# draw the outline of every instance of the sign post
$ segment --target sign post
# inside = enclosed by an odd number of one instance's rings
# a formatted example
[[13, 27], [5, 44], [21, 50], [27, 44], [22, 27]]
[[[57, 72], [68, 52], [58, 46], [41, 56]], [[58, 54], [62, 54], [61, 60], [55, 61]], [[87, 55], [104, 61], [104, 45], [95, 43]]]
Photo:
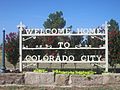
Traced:
[[5, 73], [6, 68], [5, 65], [5, 29], [3, 27], [3, 38], [2, 51], [2, 66], [0, 72]]
[[20, 23], [17, 27], [19, 30], [19, 69], [21, 73], [22, 71], [22, 32], [25, 28], [25, 24], [24, 26], [21, 21]]

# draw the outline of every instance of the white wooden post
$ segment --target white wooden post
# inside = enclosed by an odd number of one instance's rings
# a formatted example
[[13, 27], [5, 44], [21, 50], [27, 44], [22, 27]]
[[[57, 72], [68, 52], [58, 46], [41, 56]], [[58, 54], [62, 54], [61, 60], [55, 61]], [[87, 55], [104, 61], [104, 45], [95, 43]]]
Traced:
[[106, 21], [105, 24], [105, 38], [106, 36], [105, 44], [106, 48], [105, 46], [106, 49], [105, 50], [105, 57], [106, 63], [105, 68], [105, 72], [108, 72], [108, 25]]
[[20, 24], [17, 26], [19, 30], [19, 69], [21, 73], [22, 71], [22, 32], [25, 27], [26, 26], [22, 24], [22, 22], [20, 22]]

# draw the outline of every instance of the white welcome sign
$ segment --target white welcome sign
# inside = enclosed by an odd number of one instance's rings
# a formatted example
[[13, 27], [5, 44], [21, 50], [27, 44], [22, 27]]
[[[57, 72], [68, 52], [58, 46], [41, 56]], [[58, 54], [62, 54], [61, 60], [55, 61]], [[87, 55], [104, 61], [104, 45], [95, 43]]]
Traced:
[[[88, 28], [78, 28], [76, 29], [77, 33], [72, 33], [70, 29], [69, 28], [55, 29], [57, 28], [49, 29], [50, 28], [45, 29], [39, 28], [41, 29], [35, 28], [37, 29], [27, 29], [24, 27], [26, 26], [21, 23], [17, 26], [19, 30], [19, 43], [20, 63], [19, 61], [20, 67], [20, 71], [22, 71], [23, 65], [23, 63], [100, 63], [104, 64], [103, 69], [104, 67], [107, 73], [108, 69], [108, 27], [107, 22], [100, 28], [92, 28], [94, 29]], [[72, 45], [68, 42], [58, 42], [57, 45], [58, 43], [57, 47], [53, 47], [53, 46], [49, 44], [41, 45], [37, 45], [34, 47], [30, 47], [27, 45], [25, 45], [22, 43], [32, 38], [35, 39], [39, 36], [82, 36], [84, 35], [91, 36], [91, 38], [96, 38], [100, 40], [105, 42], [105, 44], [98, 47], [91, 47], [91, 45], [85, 45], [84, 47], [80, 44], [73, 47], [70, 46]], [[26, 55], [24, 59], [22, 54], [24, 51], [25, 50], [73, 50], [71, 49], [76, 50], [82, 50], [80, 49], [87, 50], [104, 50], [105, 52], [105, 54], [104, 59], [102, 55], [86, 55], [86, 54], [81, 56], [79, 59], [79, 61], [77, 60], [75, 60], [75, 56], [71, 54], [72, 55], [68, 55], [70, 56], [63, 54], [61, 57], [58, 52], [56, 55], [46, 55], [48, 54], [42, 55]], [[101, 38], [97, 36], [102, 36], [105, 38]], [[24, 29], [24, 34], [23, 32]], [[26, 37], [28, 38], [23, 38]]]

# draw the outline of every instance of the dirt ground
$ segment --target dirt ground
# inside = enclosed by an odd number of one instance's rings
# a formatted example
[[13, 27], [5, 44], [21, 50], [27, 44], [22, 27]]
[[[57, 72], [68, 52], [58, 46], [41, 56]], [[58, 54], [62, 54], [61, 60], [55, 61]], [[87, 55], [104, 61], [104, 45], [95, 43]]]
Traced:
[[69, 86], [60, 86], [56, 87], [52, 86], [34, 86], [30, 85], [32, 86], [26, 85], [7, 85], [3, 86], [4, 85], [0, 86], [0, 90], [120, 90], [120, 86], [115, 86], [117, 85], [111, 86], [98, 86], [90, 87], [92, 86], [85, 87], [71, 86], [73, 87]]

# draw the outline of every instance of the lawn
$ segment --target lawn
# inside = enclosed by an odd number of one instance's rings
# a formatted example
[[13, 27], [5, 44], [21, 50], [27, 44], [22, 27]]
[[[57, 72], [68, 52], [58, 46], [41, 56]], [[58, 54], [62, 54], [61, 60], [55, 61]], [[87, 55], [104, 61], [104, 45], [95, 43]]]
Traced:
[[[8, 59], [5, 59], [6, 68], [13, 68], [11, 64], [6, 60]], [[0, 67], [2, 64], [2, 50], [0, 50]]]
[[[39, 64], [39, 68], [61, 68], [61, 64], [47, 64], [41, 63], [43, 64]], [[89, 64], [77, 64], [76, 66], [77, 70], [79, 68], [87, 68], [85, 69], [90, 68], [92, 69], [93, 67]], [[75, 69], [75, 64], [64, 64], [62, 68], [70, 69], [71, 68]], [[13, 69], [12, 63], [11, 65], [7, 60], [6, 58], [5, 60], [6, 68], [9, 69]], [[0, 66], [2, 62], [2, 50], [0, 50]], [[20, 65], [17, 65], [17, 69], [19, 66]], [[36, 66], [32, 66], [35, 67], [36, 69]]]
[[[61, 64], [47, 64], [41, 63], [43, 64], [39, 64], [39, 68], [61, 68]], [[88, 65], [78, 64], [77, 63], [76, 68], [82, 68], [80, 67], [85, 68], [92, 68], [91, 65], [87, 64]], [[62, 68], [67, 68], [65, 69], [69, 68], [68, 69], [72, 67], [74, 69], [75, 68], [75, 64], [64, 64]], [[12, 64], [10, 64], [7, 60], [6, 58], [5, 60], [6, 68], [11, 69], [13, 68]], [[0, 50], [0, 66], [2, 62], [2, 50]], [[17, 65], [17, 69], [19, 66], [20, 65]], [[36, 66], [35, 65], [35, 67], [36, 67]]]
[[[75, 68], [75, 64], [64, 64], [62, 68], [63, 69], [76, 69], [74, 68], [79, 69], [90, 69], [91, 70], [97, 68], [95, 67], [94, 67], [89, 64], [76, 64], [76, 66]], [[47, 64], [41, 63], [43, 64], [38, 64], [39, 66], [38, 67], [41, 68], [46, 68], [50, 69], [49, 68], [53, 69], [57, 69], [55, 68], [60, 69], [61, 69], [61, 64], [60, 63], [58, 64]], [[13, 69], [12, 63], [11, 65], [7, 60], [6, 58], [5, 60], [6, 68], [9, 69]], [[1, 67], [2, 59], [2, 50], [0, 50], [0, 65]], [[32, 66], [34, 65], [30, 66], [31, 67], [38, 68], [36, 67], [38, 66]], [[117, 65], [118, 70], [120, 67], [120, 65]], [[19, 68], [19, 62], [17, 65], [17, 68]], [[109, 68], [111, 68], [110, 65]]]

